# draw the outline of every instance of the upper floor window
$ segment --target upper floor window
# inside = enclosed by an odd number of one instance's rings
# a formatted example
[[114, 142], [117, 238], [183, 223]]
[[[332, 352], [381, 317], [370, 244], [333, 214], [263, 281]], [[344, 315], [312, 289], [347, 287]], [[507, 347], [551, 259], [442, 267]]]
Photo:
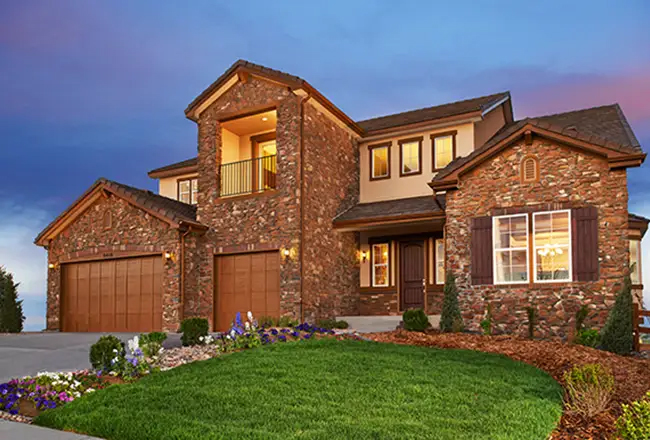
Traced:
[[640, 246], [641, 244], [640, 240], [631, 239], [629, 242], [630, 260], [630, 275], [631, 281], [633, 285], [639, 285], [642, 283], [641, 276], [641, 250]]
[[422, 170], [422, 143], [423, 137], [407, 139], [398, 141], [400, 148], [400, 176], [421, 174]]
[[373, 287], [387, 287], [389, 284], [389, 244], [387, 243], [372, 244], [372, 283]]
[[527, 283], [529, 278], [528, 273], [528, 214], [518, 214], [516, 215], [493, 217], [493, 238], [494, 280], [496, 284], [519, 283]]
[[533, 213], [533, 225], [535, 282], [571, 281], [570, 211], [563, 211]]
[[433, 170], [436, 171], [445, 168], [456, 156], [456, 131], [441, 133], [431, 135], [432, 146], [433, 150]]
[[197, 204], [198, 186], [198, 182], [197, 178], [193, 178], [189, 179], [178, 180], [178, 200], [185, 203], [190, 204]]
[[370, 163], [370, 180], [377, 180], [390, 178], [390, 149], [391, 143], [383, 143], [385, 144], [369, 145]]

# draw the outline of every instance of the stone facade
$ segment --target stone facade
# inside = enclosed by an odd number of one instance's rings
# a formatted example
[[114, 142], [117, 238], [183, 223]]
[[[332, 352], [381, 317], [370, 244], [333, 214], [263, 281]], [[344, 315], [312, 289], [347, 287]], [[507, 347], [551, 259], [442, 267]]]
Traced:
[[442, 307], [444, 294], [441, 286], [436, 286], [436, 288], [432, 290], [427, 290], [427, 296], [426, 294], [427, 302], [427, 313], [431, 315], [439, 315], [442, 311]]
[[399, 315], [399, 308], [398, 293], [361, 293], [359, 303], [359, 315], [365, 316]]
[[[99, 199], [56, 237], [48, 246], [48, 264], [52, 263], [56, 266], [48, 271], [47, 304], [47, 330], [60, 330], [61, 263], [97, 257], [107, 253], [118, 255], [126, 253], [157, 253], [170, 252], [176, 255], [180, 254], [179, 232], [166, 223], [116, 196], [99, 197]], [[179, 262], [170, 260], [165, 263], [165, 270], [163, 274], [163, 331], [177, 331], [180, 317]], [[104, 228], [104, 215], [111, 215], [111, 228]]]
[[357, 233], [335, 231], [332, 226], [332, 218], [358, 203], [359, 187], [359, 160], [358, 147], [349, 132], [318, 111], [310, 102], [304, 103], [304, 159], [303, 266], [303, 283], [305, 318], [312, 320], [319, 318], [346, 315], [355, 315], [359, 313], [359, 260], [358, 256], [359, 238]]
[[[629, 258], [627, 230], [627, 208], [628, 196], [625, 170], [609, 170], [606, 159], [535, 137], [532, 145], [525, 145], [523, 141], [506, 149], [460, 178], [459, 189], [447, 193], [446, 222], [447, 270], [455, 274], [465, 325], [472, 330], [478, 330], [488, 303], [492, 304], [495, 325], [498, 331], [525, 334], [527, 326], [526, 307], [534, 305], [539, 315], [536, 331], [539, 336], [557, 336], [565, 338], [572, 334], [575, 312], [586, 303], [592, 312], [588, 325], [602, 327], [627, 270]], [[598, 282], [583, 282], [500, 286], [471, 284], [470, 223], [472, 218], [493, 215], [501, 208], [533, 208], [536, 204], [557, 204], [558, 208], [596, 206], [598, 210], [598, 229], [600, 270]], [[520, 164], [523, 157], [530, 154], [537, 157], [541, 177], [538, 182], [522, 184], [520, 178]]]

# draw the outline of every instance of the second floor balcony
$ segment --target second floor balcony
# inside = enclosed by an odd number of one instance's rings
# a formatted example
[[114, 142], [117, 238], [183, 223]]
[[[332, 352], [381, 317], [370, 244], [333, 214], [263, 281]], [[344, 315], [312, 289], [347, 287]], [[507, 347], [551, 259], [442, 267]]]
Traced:
[[277, 117], [275, 109], [250, 115], [223, 122], [221, 126], [221, 136], [220, 197], [232, 197], [263, 192], [276, 188], [277, 159], [276, 132]]
[[223, 164], [221, 166], [221, 184], [220, 197], [228, 197], [256, 193], [274, 189], [276, 188], [276, 161], [277, 155], [273, 154], [256, 158]]

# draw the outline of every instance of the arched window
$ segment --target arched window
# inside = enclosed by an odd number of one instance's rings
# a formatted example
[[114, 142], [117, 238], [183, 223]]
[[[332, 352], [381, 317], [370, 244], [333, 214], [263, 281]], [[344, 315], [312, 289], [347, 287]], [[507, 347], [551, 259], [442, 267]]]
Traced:
[[531, 156], [527, 156], [522, 160], [521, 165], [521, 179], [523, 183], [527, 183], [536, 182], [539, 178], [539, 166], [538, 162], [536, 158]]
[[112, 215], [110, 211], [106, 211], [103, 215], [103, 228], [106, 229], [110, 229], [112, 226]]

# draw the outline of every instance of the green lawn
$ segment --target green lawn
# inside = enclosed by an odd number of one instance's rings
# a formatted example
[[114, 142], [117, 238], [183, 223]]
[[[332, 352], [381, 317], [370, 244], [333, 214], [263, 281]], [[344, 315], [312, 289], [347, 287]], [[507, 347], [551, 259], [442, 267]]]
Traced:
[[116, 385], [81, 398], [61, 408], [44, 413], [36, 419], [36, 424], [118, 440], [171, 439], [414, 439], [545, 439], [559, 421], [562, 407], [562, 387], [544, 372], [502, 356], [462, 350], [446, 350], [355, 341], [320, 340], [316, 341], [279, 344], [232, 354], [153, 375], [134, 384]]

